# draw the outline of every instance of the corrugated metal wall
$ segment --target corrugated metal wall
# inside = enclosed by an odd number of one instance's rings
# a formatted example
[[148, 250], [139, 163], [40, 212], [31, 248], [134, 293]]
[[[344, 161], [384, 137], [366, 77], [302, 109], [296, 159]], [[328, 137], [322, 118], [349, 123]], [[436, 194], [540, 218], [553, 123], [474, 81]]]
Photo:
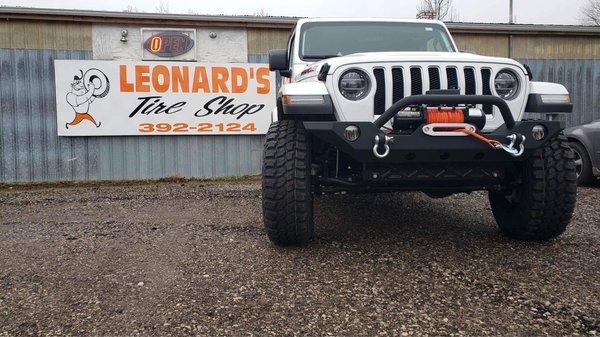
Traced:
[[116, 180], [153, 179], [173, 176], [202, 178], [252, 175], [260, 173], [263, 136], [143, 136], [121, 137], [57, 137], [53, 59], [91, 59], [91, 52], [24, 49], [0, 49], [0, 182], [58, 181], [77, 180]]

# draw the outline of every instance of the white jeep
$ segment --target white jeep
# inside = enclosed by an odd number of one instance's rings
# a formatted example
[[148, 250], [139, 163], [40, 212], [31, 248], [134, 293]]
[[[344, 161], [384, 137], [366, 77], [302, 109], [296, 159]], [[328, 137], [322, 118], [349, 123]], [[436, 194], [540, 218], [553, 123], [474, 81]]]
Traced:
[[525, 112], [552, 113], [572, 112], [572, 106], [568, 91], [560, 84], [533, 82], [529, 68], [511, 59], [488, 57], [459, 52], [445, 25], [440, 21], [379, 19], [301, 19], [290, 36], [287, 50], [270, 51], [269, 66], [283, 77], [271, 126], [266, 137], [263, 166], [263, 217], [268, 236], [275, 243], [281, 245], [308, 243], [314, 236], [313, 196], [325, 193], [354, 192], [422, 191], [433, 197], [443, 197], [456, 193], [487, 189], [493, 214], [502, 232], [513, 238], [528, 240], [548, 240], [564, 232], [572, 217], [576, 195], [576, 177], [572, 153], [562, 133], [563, 125], [559, 121], [523, 120]]

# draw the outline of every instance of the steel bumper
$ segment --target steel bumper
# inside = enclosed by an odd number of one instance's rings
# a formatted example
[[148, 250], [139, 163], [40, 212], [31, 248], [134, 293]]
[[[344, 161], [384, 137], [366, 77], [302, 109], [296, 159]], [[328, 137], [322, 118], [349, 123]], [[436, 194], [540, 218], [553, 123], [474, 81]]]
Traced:
[[[527, 121], [515, 122], [514, 127], [509, 129], [504, 125], [489, 133], [484, 133], [486, 137], [508, 145], [507, 135], [518, 134], [525, 136], [523, 155], [515, 157], [504, 151], [492, 148], [488, 145], [469, 136], [431, 136], [424, 133], [422, 125], [411, 134], [394, 135], [392, 142], [388, 143], [390, 149], [389, 155], [384, 158], [377, 158], [373, 152], [376, 136], [383, 137], [383, 133], [377, 125], [371, 122], [337, 122], [325, 121], [323, 122], [304, 122], [305, 129], [316, 138], [316, 141], [322, 141], [332, 145], [359, 162], [368, 163], [435, 163], [452, 162], [456, 163], [481, 162], [511, 162], [524, 160], [530, 156], [533, 151], [539, 148], [552, 138], [561, 132], [564, 127], [563, 123], [558, 121]], [[344, 130], [351, 125], [357, 126], [361, 133], [356, 141], [348, 141], [344, 135]], [[543, 125], [546, 130], [545, 137], [538, 141], [533, 138], [532, 129], [536, 125]]]
[[[511, 162], [524, 160], [536, 149], [560, 132], [564, 127], [560, 121], [526, 121], [516, 122], [506, 102], [501, 98], [490, 95], [462, 95], [454, 94], [450, 91], [442, 91], [444, 94], [435, 94], [408, 96], [396, 102], [373, 122], [304, 122], [305, 129], [319, 139], [333, 145], [339, 150], [346, 153], [359, 162], [398, 163], [463, 162]], [[497, 107], [504, 121], [502, 126], [490, 133], [485, 134], [485, 138], [505, 144], [511, 143], [508, 137], [518, 140], [519, 155], [515, 156], [501, 149], [495, 148], [471, 136], [434, 136], [426, 134], [423, 129], [428, 125], [422, 125], [410, 134], [393, 135], [393, 139], [388, 138], [381, 129], [384, 125], [401, 111], [409, 107], [419, 106], [438, 107], [455, 107], [490, 103]], [[357, 126], [360, 130], [360, 136], [355, 141], [349, 141], [344, 135], [344, 130], [351, 125]], [[545, 126], [545, 137], [537, 141], [532, 135], [532, 127], [541, 124]]]

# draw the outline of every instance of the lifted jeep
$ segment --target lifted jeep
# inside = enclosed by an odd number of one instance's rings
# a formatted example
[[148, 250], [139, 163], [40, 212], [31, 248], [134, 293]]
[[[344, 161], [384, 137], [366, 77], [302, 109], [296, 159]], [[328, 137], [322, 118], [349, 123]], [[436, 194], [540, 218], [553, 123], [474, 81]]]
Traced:
[[303, 244], [314, 237], [313, 196], [325, 193], [356, 192], [422, 191], [433, 197], [443, 197], [456, 193], [487, 190], [493, 214], [502, 232], [513, 238], [525, 240], [550, 240], [564, 232], [572, 217], [576, 195], [576, 177], [572, 153], [562, 132], [563, 126], [559, 121], [523, 120], [525, 112], [550, 113], [572, 112], [570, 95], [561, 84], [533, 82], [529, 68], [511, 59], [488, 57], [459, 52], [446, 27], [441, 22], [425, 20], [359, 19], [304, 19], [299, 21], [289, 40], [288, 49], [271, 51], [269, 57], [270, 70], [279, 72], [283, 79], [264, 149], [262, 192], [264, 222], [269, 238], [277, 245]]

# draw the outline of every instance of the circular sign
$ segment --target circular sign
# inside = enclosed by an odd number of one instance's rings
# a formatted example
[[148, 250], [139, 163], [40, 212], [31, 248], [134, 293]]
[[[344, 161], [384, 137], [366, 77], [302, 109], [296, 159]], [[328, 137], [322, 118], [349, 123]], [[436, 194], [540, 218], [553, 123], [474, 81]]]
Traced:
[[194, 47], [194, 40], [190, 38], [190, 36], [182, 32], [174, 31], [163, 31], [155, 34], [149, 37], [144, 43], [144, 49], [157, 56], [166, 58], [179, 56], [188, 52]]

